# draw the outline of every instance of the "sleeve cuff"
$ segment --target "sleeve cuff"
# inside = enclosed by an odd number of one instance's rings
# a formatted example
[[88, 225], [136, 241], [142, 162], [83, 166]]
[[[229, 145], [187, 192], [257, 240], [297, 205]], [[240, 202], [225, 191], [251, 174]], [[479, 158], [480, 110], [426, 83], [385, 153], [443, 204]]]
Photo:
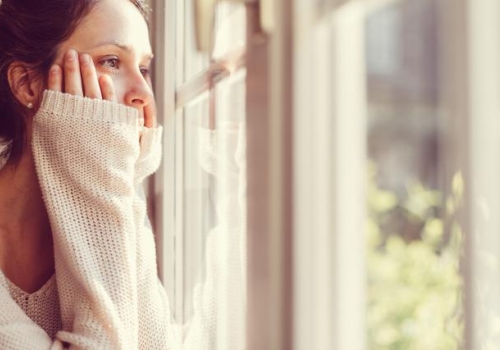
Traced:
[[136, 181], [141, 182], [148, 176], [155, 172], [158, 168], [161, 162], [162, 150], [162, 135], [163, 129], [161, 125], [155, 128], [144, 128], [142, 132], [140, 144], [140, 153], [139, 158], [136, 164]]
[[136, 109], [110, 101], [95, 99], [58, 92], [49, 90], [45, 90], [39, 112], [47, 111], [53, 114], [61, 116], [77, 116], [80, 118], [99, 121], [103, 121], [128, 125], [139, 127], [139, 114]]
[[155, 128], [148, 128], [144, 127], [142, 132], [141, 139], [140, 144], [141, 142], [141, 154], [148, 154], [156, 148], [161, 147], [162, 133], [163, 129], [161, 125], [159, 125]]

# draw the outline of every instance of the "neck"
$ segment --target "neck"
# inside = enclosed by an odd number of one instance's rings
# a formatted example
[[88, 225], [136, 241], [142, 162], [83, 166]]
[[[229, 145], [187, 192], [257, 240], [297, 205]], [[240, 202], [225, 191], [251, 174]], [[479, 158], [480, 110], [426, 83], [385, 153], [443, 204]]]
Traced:
[[33, 158], [29, 147], [27, 147], [18, 165], [7, 164], [0, 172], [0, 267], [11, 281], [26, 291], [34, 290], [42, 285], [49, 278], [53, 271], [53, 252], [50, 225], [35, 170]]
[[10, 227], [21, 228], [30, 228], [30, 230], [21, 230], [20, 235], [31, 236], [29, 237], [38, 236], [37, 231], [46, 230], [48, 224], [48, 220], [39, 185], [32, 156], [30, 151], [25, 151], [18, 165], [7, 164], [4, 168], [0, 170], [0, 193], [2, 194], [0, 198], [0, 228]]

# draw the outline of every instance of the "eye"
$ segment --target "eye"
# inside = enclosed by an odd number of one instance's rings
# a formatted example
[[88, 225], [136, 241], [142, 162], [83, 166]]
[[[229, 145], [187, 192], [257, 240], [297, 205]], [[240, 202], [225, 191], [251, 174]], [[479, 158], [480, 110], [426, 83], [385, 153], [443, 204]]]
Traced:
[[150, 69], [147, 67], [141, 67], [140, 70], [141, 74], [145, 77], [149, 76], [150, 74]]
[[119, 69], [120, 60], [116, 57], [105, 57], [107, 58], [100, 59], [98, 62], [99, 65], [107, 69], [111, 70], [115, 70]]

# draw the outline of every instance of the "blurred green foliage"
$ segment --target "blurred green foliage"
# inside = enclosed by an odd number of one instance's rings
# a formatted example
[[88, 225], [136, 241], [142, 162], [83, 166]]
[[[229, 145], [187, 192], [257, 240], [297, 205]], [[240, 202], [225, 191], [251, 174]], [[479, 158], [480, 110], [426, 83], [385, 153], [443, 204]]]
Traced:
[[[376, 184], [376, 170], [372, 168], [370, 174], [368, 192], [369, 219], [367, 225], [368, 303], [368, 327], [369, 349], [378, 350], [446, 350], [461, 348], [463, 334], [462, 279], [459, 273], [459, 260], [462, 232], [454, 217], [459, 207], [463, 192], [463, 181], [459, 172], [453, 179], [448, 198], [444, 200], [438, 191], [431, 190], [416, 182], [408, 186], [406, 195], [402, 196], [379, 188]], [[419, 237], [406, 240], [404, 232], [391, 232], [391, 225], [387, 223], [396, 212], [405, 214], [405, 219], [418, 229]], [[447, 218], [445, 224], [441, 217]]]

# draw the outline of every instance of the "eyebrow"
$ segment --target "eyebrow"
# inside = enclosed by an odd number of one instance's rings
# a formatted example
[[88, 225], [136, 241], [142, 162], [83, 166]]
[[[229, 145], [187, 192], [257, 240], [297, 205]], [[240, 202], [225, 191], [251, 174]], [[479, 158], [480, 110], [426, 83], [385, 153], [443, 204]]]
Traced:
[[[132, 46], [125, 44], [115, 40], [111, 40], [107, 41], [104, 41], [97, 44], [90, 49], [94, 49], [105, 46], [113, 46], [117, 47], [123, 51], [132, 52], [133, 50]], [[152, 60], [154, 56], [152, 53], [143, 54], [146, 59]]]

